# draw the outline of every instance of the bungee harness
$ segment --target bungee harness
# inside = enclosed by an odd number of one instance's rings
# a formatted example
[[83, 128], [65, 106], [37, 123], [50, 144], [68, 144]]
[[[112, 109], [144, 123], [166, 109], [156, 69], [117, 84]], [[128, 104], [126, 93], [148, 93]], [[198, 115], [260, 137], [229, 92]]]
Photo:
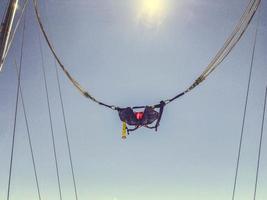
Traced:
[[[126, 139], [126, 131], [128, 135], [130, 131], [134, 131], [141, 127], [145, 127], [151, 129], [155, 129], [156, 132], [159, 126], [165, 104], [162, 100], [158, 105], [151, 107], [153, 106], [146, 106], [142, 112], [134, 112], [134, 109], [130, 108], [131, 107], [123, 108], [118, 108], [118, 111], [120, 119], [123, 123], [122, 138]], [[130, 126], [134, 126], [134, 128], [128, 128], [126, 124]], [[154, 126], [148, 126], [154, 123], [155, 122]], [[154, 110], [159, 107], [159, 111]]]
[[[56, 53], [45, 29], [42, 22], [38, 8], [38, 0], [33, 0], [35, 13], [39, 26], [48, 46], [59, 65], [67, 77], [70, 81], [81, 94], [85, 97], [102, 106], [109, 108], [118, 112], [120, 119], [123, 123], [122, 132], [122, 138], [125, 139], [127, 135], [131, 132], [136, 130], [141, 127], [145, 127], [157, 131], [163, 112], [164, 107], [168, 104], [182, 96], [187, 93], [193, 89], [206, 79], [209, 74], [215, 70], [218, 65], [222, 62], [235, 46], [238, 42], [246, 30], [257, 10], [261, 1], [262, 0], [250, 0], [250, 1], [245, 10], [238, 23], [232, 32], [226, 40], [221, 48], [206, 67], [200, 76], [186, 89], [182, 92], [170, 99], [162, 100], [159, 104], [142, 106], [138, 106], [122, 108], [121, 107], [107, 104], [100, 101], [94, 97], [79, 84], [71, 75], [61, 60]], [[137, 109], [145, 109], [141, 112], [134, 111]], [[133, 128], [128, 128], [126, 125], [133, 126]], [[154, 110], [159, 108], [159, 111]]]

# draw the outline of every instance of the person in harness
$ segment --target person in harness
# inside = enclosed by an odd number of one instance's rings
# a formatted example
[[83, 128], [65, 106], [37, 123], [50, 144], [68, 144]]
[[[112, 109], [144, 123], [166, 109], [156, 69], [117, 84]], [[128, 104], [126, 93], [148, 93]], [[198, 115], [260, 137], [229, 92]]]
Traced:
[[[126, 107], [128, 108], [118, 108], [119, 115], [120, 119], [123, 123], [122, 132], [122, 139], [126, 139], [127, 135], [131, 132], [136, 130], [141, 127], [145, 127], [151, 129], [157, 130], [160, 124], [160, 122], [165, 104], [162, 100], [159, 105], [151, 106], [145, 106], [143, 112], [134, 112], [134, 108]], [[132, 126], [134, 127], [132, 128], [128, 128], [127, 125]], [[154, 126], [150, 125], [156, 122]], [[156, 111], [157, 107], [160, 111]]]

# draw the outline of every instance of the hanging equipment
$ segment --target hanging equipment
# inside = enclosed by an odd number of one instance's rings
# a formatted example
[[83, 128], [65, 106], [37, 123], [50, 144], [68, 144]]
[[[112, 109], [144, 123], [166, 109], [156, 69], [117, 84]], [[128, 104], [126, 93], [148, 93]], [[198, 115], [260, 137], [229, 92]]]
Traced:
[[[193, 89], [206, 79], [209, 74], [215, 70], [218, 65], [222, 62], [235, 46], [238, 42], [246, 30], [257, 10], [261, 1], [262, 0], [250, 0], [250, 1], [245, 10], [239, 21], [232, 32], [229, 36], [224, 43], [222, 47], [213, 58], [200, 76], [187, 88], [182, 92], [170, 99], [162, 100], [159, 104], [143, 106], [138, 106], [122, 108], [118, 106], [110, 105], [102, 102], [94, 97], [79, 84], [68, 71], [64, 64], [58, 56], [50, 40], [42, 22], [38, 8], [38, 0], [33, 0], [34, 8], [38, 24], [50, 50], [61, 68], [67, 77], [77, 90], [85, 97], [102, 106], [118, 111], [120, 119], [123, 123], [122, 138], [126, 138], [125, 133], [126, 131], [129, 135], [129, 132], [134, 131], [141, 127], [144, 127], [152, 129], [157, 130], [160, 124], [160, 121], [162, 116], [163, 110], [166, 105], [179, 98]], [[136, 112], [135, 109], [145, 109], [141, 112]], [[129, 126], [134, 126], [131, 128], [125, 127], [126, 123]], [[156, 111], [157, 108], [160, 111]]]
[[[125, 108], [118, 108], [119, 115], [120, 119], [123, 123], [123, 129], [122, 138], [125, 139], [125, 128], [126, 130], [128, 135], [131, 131], [134, 131], [141, 127], [145, 127], [151, 129], [155, 129], [156, 132], [161, 119], [161, 118], [165, 104], [165, 103], [166, 102], [162, 101], [158, 105], [151, 107], [153, 106], [145, 106], [144, 111], [140, 112], [136, 112], [135, 113], [133, 109], [129, 107]], [[125, 127], [125, 124], [127, 124], [130, 126], [134, 126], [134, 128], [128, 128], [127, 126]], [[155, 126], [148, 126], [154, 123], [155, 121]], [[156, 111], [157, 107], [160, 111]]]

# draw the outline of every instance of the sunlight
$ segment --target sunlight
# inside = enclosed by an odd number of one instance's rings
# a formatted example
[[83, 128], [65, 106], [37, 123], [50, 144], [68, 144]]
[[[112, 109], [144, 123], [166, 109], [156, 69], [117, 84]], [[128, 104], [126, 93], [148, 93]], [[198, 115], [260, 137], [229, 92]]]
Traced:
[[144, 12], [150, 16], [153, 17], [162, 13], [163, 5], [164, 5], [163, 1], [159, 0], [146, 0], [144, 1], [143, 2], [143, 12]]
[[167, 1], [165, 0], [140, 0], [139, 3], [138, 10], [139, 8], [138, 15], [138, 21], [142, 23], [143, 24], [151, 26], [156, 26], [160, 25], [163, 21], [167, 11]]

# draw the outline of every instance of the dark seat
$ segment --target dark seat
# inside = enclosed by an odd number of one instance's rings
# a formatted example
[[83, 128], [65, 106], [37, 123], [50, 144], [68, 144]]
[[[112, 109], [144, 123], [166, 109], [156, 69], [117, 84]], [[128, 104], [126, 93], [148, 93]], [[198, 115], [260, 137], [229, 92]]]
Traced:
[[[145, 126], [151, 124], [159, 118], [159, 113], [149, 106], [146, 106], [144, 110], [143, 114], [141, 118], [139, 116], [137, 119], [137, 113], [133, 111], [133, 109], [129, 107], [125, 108], [119, 110], [119, 116], [121, 120], [122, 121], [127, 123], [128, 125], [133, 126]], [[139, 111], [138, 113], [140, 113]]]

